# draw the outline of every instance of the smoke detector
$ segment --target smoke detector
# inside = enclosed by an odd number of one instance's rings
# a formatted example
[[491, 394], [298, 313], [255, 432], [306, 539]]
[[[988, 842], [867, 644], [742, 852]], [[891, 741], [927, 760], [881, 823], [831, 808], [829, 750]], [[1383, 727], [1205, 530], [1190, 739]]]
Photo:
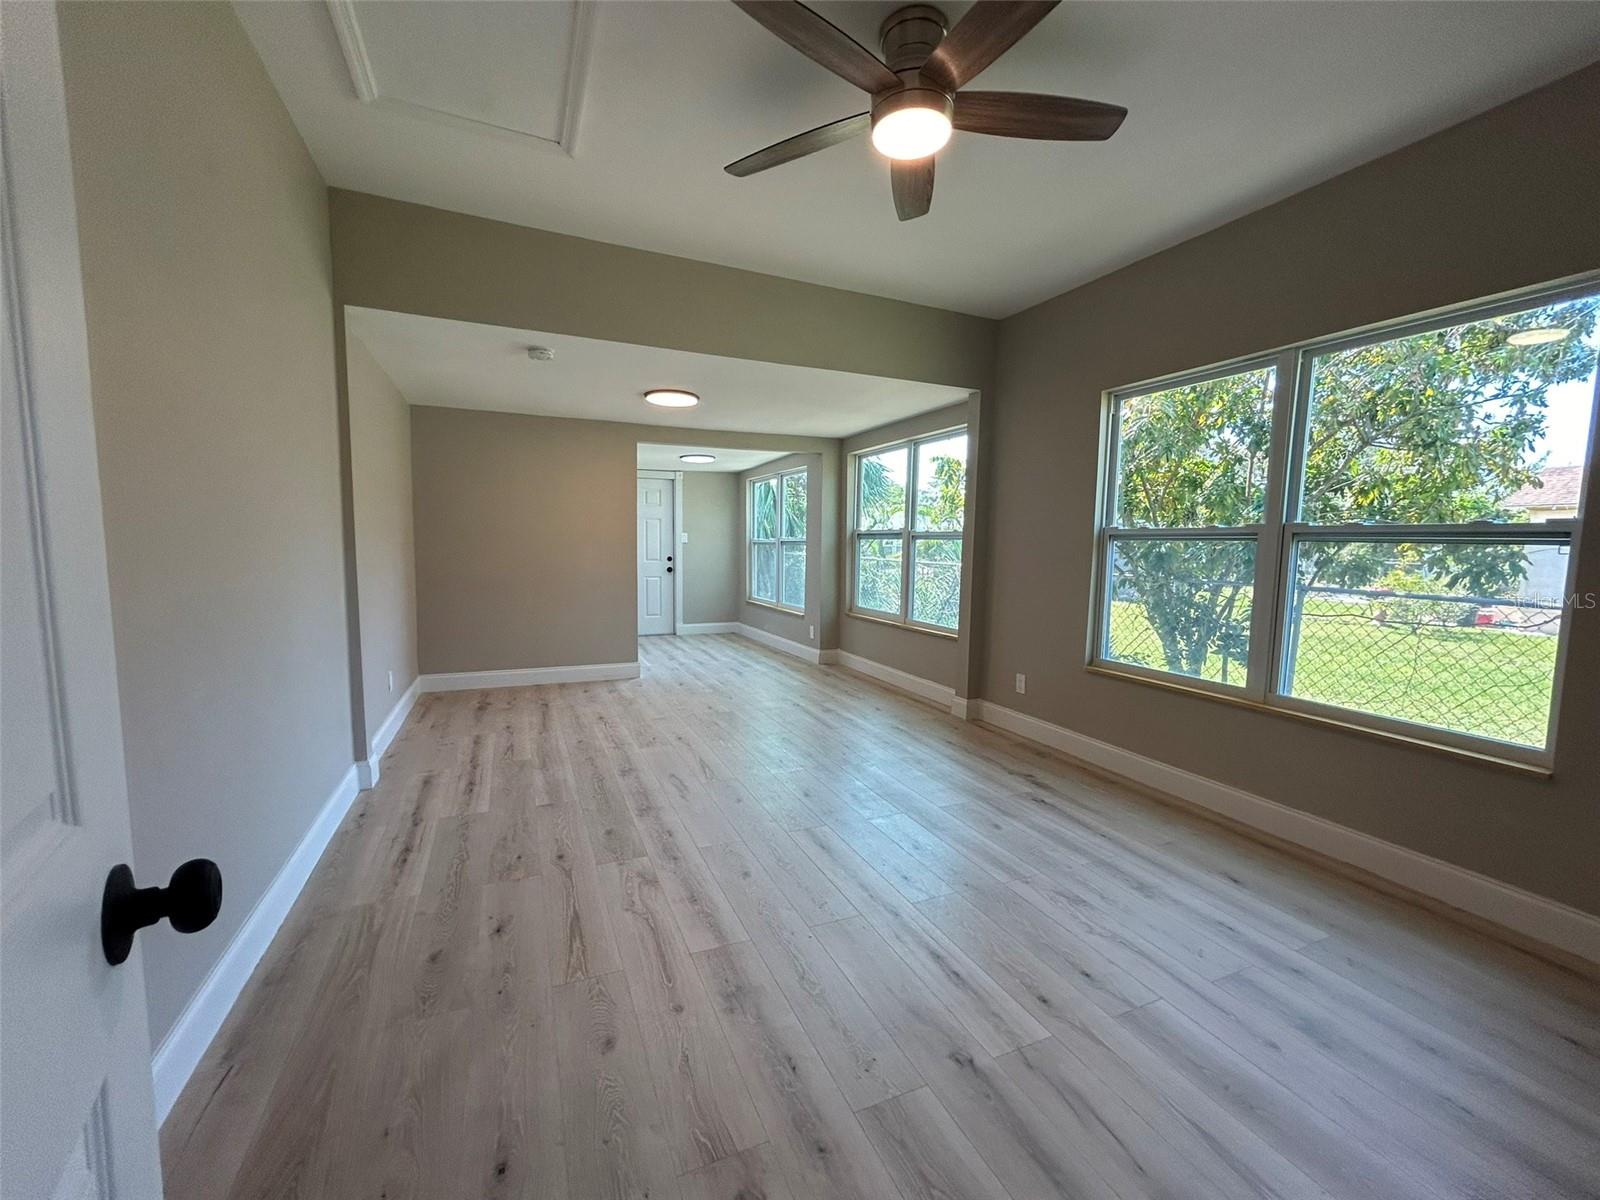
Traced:
[[526, 353], [531, 360], [537, 362], [547, 362], [553, 360], [555, 353], [553, 349], [542, 346], [529, 346]]

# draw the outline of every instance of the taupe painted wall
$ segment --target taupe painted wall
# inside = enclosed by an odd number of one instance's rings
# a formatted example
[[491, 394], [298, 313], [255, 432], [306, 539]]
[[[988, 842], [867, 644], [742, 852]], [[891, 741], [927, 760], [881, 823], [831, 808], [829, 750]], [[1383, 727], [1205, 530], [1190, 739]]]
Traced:
[[[419, 406], [411, 408], [419, 670], [424, 674], [636, 661], [636, 526], [637, 443], [681, 441], [682, 429]], [[814, 453], [837, 444], [824, 440], [696, 430], [695, 443], [709, 447], [791, 449]]]
[[60, 11], [136, 867], [141, 882], [163, 882], [177, 864], [196, 855], [216, 859], [225, 877], [224, 909], [209, 930], [183, 937], [164, 925], [142, 933], [153, 1041], [161, 1041], [351, 764], [327, 194], [322, 181], [228, 4], [125, 3], [61, 5]]
[[[961, 614], [956, 636], [947, 636], [853, 614], [853, 538], [847, 536], [841, 548], [841, 602], [840, 649], [955, 689], [958, 696], [967, 696], [968, 664], [972, 641], [971, 602], [973, 573], [971, 547], [975, 538], [964, 538]], [[969, 432], [969, 465], [976, 457], [978, 433], [977, 398], [873, 429], [845, 439], [842, 444], [844, 498], [841, 503], [842, 519], [848, 527], [853, 521], [853, 453], [965, 424]], [[972, 526], [974, 472], [969, 471], [967, 528]]]
[[740, 517], [738, 476], [730, 472], [688, 472], [682, 476], [684, 530], [690, 537], [688, 544], [679, 547], [684, 591], [682, 622], [688, 624], [733, 622], [738, 619], [740, 579]]
[[495, 325], [982, 389], [993, 376], [996, 321], [498, 222], [335, 188], [330, 193], [337, 293], [339, 302]]
[[415, 577], [410, 412], [405, 399], [360, 340], [346, 334], [355, 568], [357, 573], [365, 739], [367, 746], [417, 677]]
[[[1084, 672], [1101, 395], [1104, 389], [1600, 267], [1600, 67], [1593, 68], [1004, 321], [996, 406], [989, 430], [995, 470], [987, 491], [992, 558], [983, 695], [993, 701], [1591, 911], [1600, 913], [1600, 686], [1600, 608], [1574, 610], [1554, 779], [1542, 780], [1332, 729]], [[1600, 594], [1600, 538], [1580, 549], [1578, 591]], [[1028, 672], [1028, 695], [1015, 695], [1010, 677]]]

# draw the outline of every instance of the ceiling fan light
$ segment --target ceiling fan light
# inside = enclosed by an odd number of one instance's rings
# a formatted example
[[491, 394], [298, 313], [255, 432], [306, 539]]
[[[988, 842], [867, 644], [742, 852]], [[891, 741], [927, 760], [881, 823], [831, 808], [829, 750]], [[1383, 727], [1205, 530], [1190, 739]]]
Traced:
[[673, 408], [687, 408], [696, 406], [700, 399], [697, 394], [683, 389], [650, 389], [643, 394], [647, 403], [660, 407]]
[[874, 121], [870, 138], [875, 148], [889, 159], [914, 160], [928, 157], [944, 147], [952, 133], [951, 118], [945, 111], [933, 107], [907, 106], [885, 113]]
[[682, 462], [693, 464], [708, 464], [716, 461], [716, 456], [705, 453], [691, 453], [678, 456]]

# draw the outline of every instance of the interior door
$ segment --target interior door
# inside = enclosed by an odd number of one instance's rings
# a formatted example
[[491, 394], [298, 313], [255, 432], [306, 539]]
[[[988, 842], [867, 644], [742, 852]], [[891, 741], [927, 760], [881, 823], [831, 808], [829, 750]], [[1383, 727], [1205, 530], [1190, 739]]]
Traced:
[[676, 533], [674, 527], [674, 481], [670, 479], [641, 477], [637, 479], [638, 563], [638, 633], [642, 635], [674, 634], [674, 582], [676, 547]]
[[130, 837], [73, 196], [54, 5], [5, 3], [0, 51], [0, 247], [5, 265], [0, 447], [0, 655], [0, 888], [0, 1192], [9, 1200], [161, 1196], [142, 964], [139, 952], [114, 969], [102, 954], [99, 925], [102, 892], [110, 867], [130, 859]]

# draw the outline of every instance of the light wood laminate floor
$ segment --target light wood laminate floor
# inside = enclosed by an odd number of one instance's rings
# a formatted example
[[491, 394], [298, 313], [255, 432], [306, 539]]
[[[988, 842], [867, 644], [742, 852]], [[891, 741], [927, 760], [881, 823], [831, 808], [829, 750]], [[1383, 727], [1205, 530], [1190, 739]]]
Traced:
[[547, 1197], [781, 1200], [918, 1197], [1459, 1200], [1551, 1200], [1600, 1194], [1600, 989], [1577, 975], [839, 670], [807, 666], [732, 636], [644, 640], [640, 681], [425, 695], [384, 761], [380, 786], [360, 796], [162, 1131], [169, 1200]]

